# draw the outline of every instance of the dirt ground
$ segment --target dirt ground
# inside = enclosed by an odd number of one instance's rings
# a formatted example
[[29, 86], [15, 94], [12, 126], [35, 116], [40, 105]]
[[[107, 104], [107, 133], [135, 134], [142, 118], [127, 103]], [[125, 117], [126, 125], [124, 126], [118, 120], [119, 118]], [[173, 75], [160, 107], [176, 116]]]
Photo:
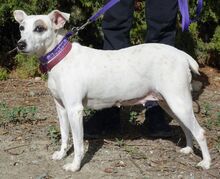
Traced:
[[[197, 80], [202, 81], [203, 85], [202, 91], [194, 93], [197, 104], [195, 102], [195, 109], [197, 118], [207, 133], [208, 144], [212, 160], [212, 167], [208, 170], [203, 170], [195, 166], [201, 159], [201, 153], [199, 148], [195, 142], [194, 148], [195, 154], [185, 155], [179, 153], [180, 148], [185, 145], [185, 139], [182, 131], [175, 121], [170, 122], [175, 136], [166, 139], [154, 138], [148, 137], [141, 124], [137, 125], [129, 123], [129, 112], [132, 108], [125, 108], [121, 110], [122, 122], [122, 133], [116, 133], [109, 135], [103, 135], [96, 139], [85, 139], [86, 153], [81, 170], [75, 173], [65, 172], [62, 168], [63, 165], [73, 160], [73, 153], [71, 148], [67, 157], [60, 161], [55, 161], [51, 160], [51, 156], [55, 150], [59, 150], [59, 143], [54, 143], [48, 135], [51, 126], [58, 126], [57, 116], [53, 100], [46, 86], [46, 82], [38, 79], [21, 80], [15, 79], [0, 82], [0, 101], [5, 103], [12, 108], [15, 106], [35, 106], [37, 109], [36, 116], [37, 120], [29, 122], [8, 123], [0, 127], [0, 179], [67, 179], [72, 178], [76, 179], [121, 178], [132, 178], [144, 179], [151, 178], [198, 179], [220, 178], [220, 73], [216, 70], [209, 67], [201, 68], [202, 74]], [[143, 114], [139, 114], [138, 118], [143, 121]]]

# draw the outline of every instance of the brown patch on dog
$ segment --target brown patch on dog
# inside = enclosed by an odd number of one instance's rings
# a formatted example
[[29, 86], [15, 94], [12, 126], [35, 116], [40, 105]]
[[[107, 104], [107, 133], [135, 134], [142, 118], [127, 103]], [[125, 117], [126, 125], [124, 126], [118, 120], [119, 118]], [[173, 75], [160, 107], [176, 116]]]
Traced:
[[35, 23], [35, 27], [40, 26], [44, 28], [46, 31], [48, 28], [48, 27], [44, 21], [40, 19], [36, 21], [35, 21], [34, 25]]

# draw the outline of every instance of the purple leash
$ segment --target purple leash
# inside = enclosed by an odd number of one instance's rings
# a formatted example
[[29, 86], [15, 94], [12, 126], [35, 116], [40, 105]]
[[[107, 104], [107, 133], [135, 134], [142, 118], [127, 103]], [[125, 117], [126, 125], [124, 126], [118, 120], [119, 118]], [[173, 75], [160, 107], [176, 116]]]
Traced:
[[102, 8], [95, 14], [89, 18], [89, 21], [92, 22], [96, 21], [98, 17], [99, 17], [103, 14], [109, 9], [121, 0], [112, 0], [110, 1]]
[[189, 15], [188, 0], [178, 0], [179, 7], [182, 17], [182, 31], [187, 30], [188, 32], [189, 25], [193, 22], [197, 21], [198, 20], [198, 16], [199, 16], [202, 10], [203, 0], [198, 0], [198, 3], [196, 11], [196, 17], [194, 19], [190, 19]]
[[75, 35], [81, 30], [82, 30], [89, 24], [95, 21], [108, 10], [113, 6], [119, 2], [121, 0], [110, 0], [107, 4], [102, 7], [99, 11], [88, 19], [86, 23], [79, 27], [73, 27], [71, 30], [73, 31], [69, 32], [68, 31], [68, 36]]

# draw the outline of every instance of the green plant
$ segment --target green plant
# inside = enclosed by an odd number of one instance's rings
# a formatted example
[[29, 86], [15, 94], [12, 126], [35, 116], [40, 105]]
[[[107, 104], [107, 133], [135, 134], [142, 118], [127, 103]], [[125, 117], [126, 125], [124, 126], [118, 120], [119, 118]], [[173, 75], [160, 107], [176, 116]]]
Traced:
[[134, 159], [147, 159], [147, 158], [144, 152], [143, 152], [137, 147], [129, 146], [125, 146], [125, 148], [124, 148], [127, 153]]
[[132, 111], [128, 114], [130, 115], [129, 122], [132, 124], [136, 124], [136, 121], [138, 117], [138, 113], [136, 111]]
[[209, 130], [211, 130], [213, 126], [214, 123], [212, 119], [208, 117], [206, 120], [205, 125], [205, 127]]
[[133, 25], [130, 34], [131, 44], [139, 44], [144, 43], [144, 39], [145, 40], [147, 26], [145, 18], [145, 1], [139, 0], [137, 6], [135, 13], [134, 11], [134, 16]]
[[207, 117], [211, 115], [211, 111], [212, 107], [210, 103], [206, 102], [203, 104], [203, 107], [202, 114]]
[[214, 122], [212, 118], [211, 119], [211, 115], [212, 105], [210, 103], [206, 102], [202, 105], [202, 110], [201, 112], [203, 116], [205, 119], [205, 124], [204, 124], [207, 129], [210, 130], [213, 128]]
[[8, 74], [6, 69], [0, 67], [0, 81], [8, 79]]
[[215, 125], [218, 127], [220, 127], [220, 112], [217, 112], [217, 115]]
[[31, 106], [23, 107], [24, 106], [12, 107], [11, 108], [4, 102], [0, 102], [0, 125], [4, 125], [10, 123], [16, 123], [31, 122], [36, 120], [36, 116], [37, 108], [35, 106]]
[[125, 141], [123, 139], [115, 138], [116, 142], [116, 145], [120, 147], [126, 146], [125, 145]]
[[38, 59], [34, 56], [29, 56], [22, 54], [18, 54], [18, 56], [17, 54], [15, 58], [16, 60], [16, 66], [17, 64], [16, 72], [19, 78], [25, 79], [29, 77], [33, 77], [37, 75], [38, 73], [39, 75], [38, 70]]
[[90, 109], [86, 108], [83, 110], [83, 114], [84, 120], [87, 120], [93, 116], [96, 112], [97, 111]]
[[61, 137], [60, 130], [56, 127], [58, 126], [52, 125], [51, 124], [48, 128], [47, 133], [47, 137], [48, 135], [53, 144], [57, 144], [59, 141]]

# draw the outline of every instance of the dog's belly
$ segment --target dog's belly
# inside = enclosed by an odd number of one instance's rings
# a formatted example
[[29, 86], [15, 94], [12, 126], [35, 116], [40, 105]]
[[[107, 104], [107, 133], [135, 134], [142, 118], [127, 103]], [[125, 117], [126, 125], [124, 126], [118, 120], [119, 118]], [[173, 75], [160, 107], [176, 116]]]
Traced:
[[114, 106], [120, 107], [123, 106], [141, 105], [145, 105], [147, 101], [156, 101], [163, 100], [162, 96], [159, 94], [154, 92], [150, 92], [145, 96], [143, 97], [126, 100], [121, 99], [115, 100], [117, 99], [104, 99], [92, 98], [88, 98], [86, 101], [86, 106], [89, 108], [96, 109], [96, 110], [100, 109], [107, 108]]

